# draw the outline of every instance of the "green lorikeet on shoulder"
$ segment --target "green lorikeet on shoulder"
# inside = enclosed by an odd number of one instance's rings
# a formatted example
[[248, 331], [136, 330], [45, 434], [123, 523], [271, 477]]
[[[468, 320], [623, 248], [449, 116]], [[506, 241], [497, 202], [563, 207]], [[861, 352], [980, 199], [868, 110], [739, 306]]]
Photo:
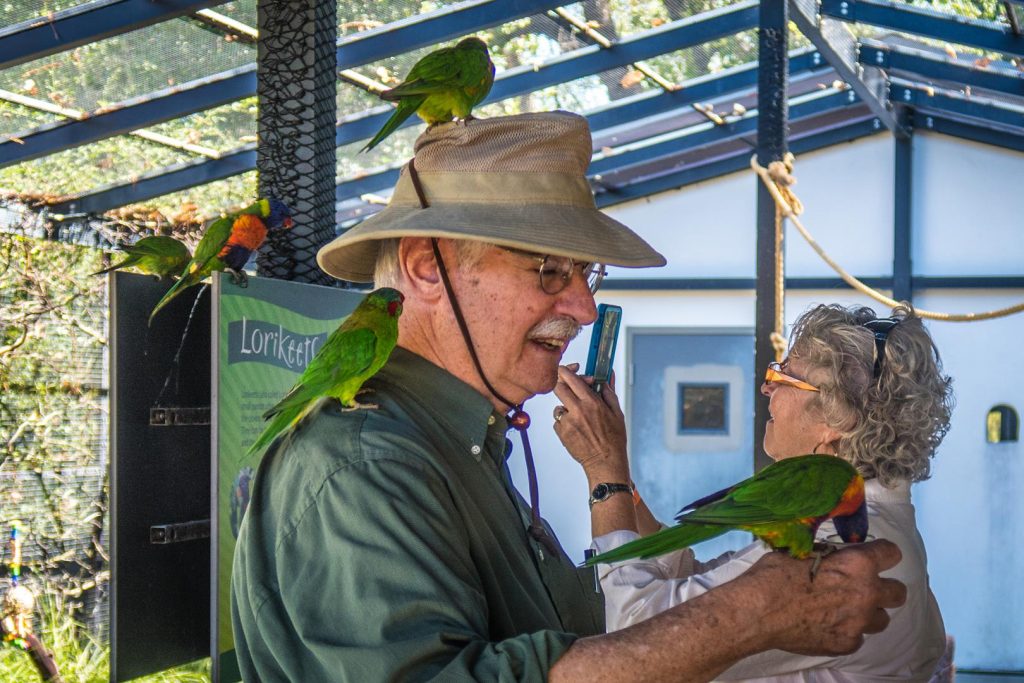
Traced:
[[381, 288], [370, 293], [330, 336], [311, 360], [294, 386], [285, 397], [262, 416], [271, 421], [247, 452], [249, 456], [260, 451], [281, 435], [289, 432], [324, 399], [332, 398], [338, 400], [346, 410], [375, 407], [371, 404], [361, 404], [354, 400], [362, 385], [384, 365], [397, 343], [399, 318], [405, 296], [393, 288]]
[[383, 100], [399, 102], [394, 113], [362, 151], [369, 151], [395, 130], [415, 112], [428, 124], [469, 119], [473, 108], [485, 98], [493, 85], [495, 70], [485, 42], [477, 37], [467, 37], [452, 47], [439, 49], [424, 56], [412, 67], [404, 82], [380, 94]]
[[125, 268], [133, 267], [145, 274], [156, 275], [159, 279], [180, 273], [191, 259], [191, 253], [184, 243], [170, 236], [157, 235], [145, 237], [130, 245], [124, 247], [122, 251], [128, 255], [125, 259], [93, 274], [98, 275]]
[[588, 559], [587, 565], [615, 562], [633, 558], [648, 558], [686, 547], [736, 529], [747, 531], [777, 550], [786, 549], [791, 556], [802, 560], [814, 552], [815, 533], [822, 522], [832, 519], [842, 540], [848, 543], [865, 541], [868, 525], [863, 478], [847, 461], [833, 455], [805, 455], [777, 461], [746, 480], [696, 501], [683, 508], [676, 517], [678, 525], [638, 539]]
[[274, 199], [261, 199], [240, 211], [217, 219], [207, 229], [196, 248], [195, 254], [182, 271], [179, 279], [165, 294], [155, 306], [149, 317], [150, 323], [159, 311], [184, 290], [202, 281], [215, 271], [230, 271], [237, 281], [244, 280], [243, 268], [253, 252], [261, 246], [268, 236], [291, 227], [290, 211], [284, 203]]

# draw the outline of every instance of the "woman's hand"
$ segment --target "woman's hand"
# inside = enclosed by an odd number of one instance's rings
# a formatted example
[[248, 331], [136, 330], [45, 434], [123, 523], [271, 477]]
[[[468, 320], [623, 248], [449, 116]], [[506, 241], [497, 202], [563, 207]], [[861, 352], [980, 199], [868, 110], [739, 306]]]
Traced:
[[624, 418], [615, 390], [614, 378], [597, 394], [590, 387], [589, 379], [577, 376], [578, 363], [558, 368], [558, 381], [553, 391], [562, 404], [555, 408], [555, 432], [574, 459], [580, 463], [592, 486], [602, 482], [627, 483], [631, 482], [626, 447], [626, 430]]

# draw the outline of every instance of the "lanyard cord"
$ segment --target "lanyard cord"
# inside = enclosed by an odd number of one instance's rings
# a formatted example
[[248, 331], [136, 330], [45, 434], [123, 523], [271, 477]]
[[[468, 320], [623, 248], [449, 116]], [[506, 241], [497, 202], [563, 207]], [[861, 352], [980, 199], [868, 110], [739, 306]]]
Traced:
[[[528, 477], [531, 512], [531, 520], [528, 530], [530, 536], [545, 546], [553, 555], [557, 555], [557, 547], [552, 537], [547, 533], [541, 521], [539, 503], [539, 491], [533, 458], [527, 431], [530, 424], [530, 417], [523, 409], [523, 403], [515, 404], [500, 394], [490, 383], [479, 360], [466, 323], [452, 288], [450, 280], [435, 238], [431, 238], [431, 244], [443, 284], [457, 323], [477, 372], [488, 390], [498, 399], [510, 407], [507, 417], [509, 424], [520, 433], [523, 444]], [[414, 186], [418, 186], [418, 182], [414, 182]]]

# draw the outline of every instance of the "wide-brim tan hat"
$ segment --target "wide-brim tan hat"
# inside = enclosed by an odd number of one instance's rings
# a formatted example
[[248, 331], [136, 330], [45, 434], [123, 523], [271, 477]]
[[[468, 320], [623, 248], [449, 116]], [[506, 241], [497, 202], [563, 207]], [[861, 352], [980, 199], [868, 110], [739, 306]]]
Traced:
[[[403, 168], [388, 206], [321, 248], [316, 257], [321, 268], [333, 277], [354, 282], [372, 282], [379, 240], [408, 236], [426, 236], [477, 240], [538, 253], [570, 257], [577, 261], [628, 267], [664, 266], [665, 258], [625, 225], [598, 211], [585, 172], [592, 154], [592, 142], [586, 119], [573, 113], [555, 111], [439, 124], [429, 127], [416, 141], [412, 172], [408, 164]], [[427, 207], [422, 204], [412, 176], [417, 177]]]

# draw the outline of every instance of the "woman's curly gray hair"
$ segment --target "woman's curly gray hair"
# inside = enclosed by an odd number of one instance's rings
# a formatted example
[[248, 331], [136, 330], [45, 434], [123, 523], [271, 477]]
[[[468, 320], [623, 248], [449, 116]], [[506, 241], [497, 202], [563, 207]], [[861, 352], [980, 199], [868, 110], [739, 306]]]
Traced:
[[889, 333], [885, 344], [879, 378], [874, 377], [876, 346], [874, 333], [863, 325], [876, 318], [874, 311], [865, 307], [846, 308], [839, 305], [819, 305], [802, 314], [793, 327], [790, 356], [801, 360], [814, 375], [819, 390], [808, 408], [820, 411], [826, 423], [841, 434], [835, 452], [855, 466], [865, 478], [876, 478], [887, 487], [901, 481], [922, 481], [930, 476], [931, 459], [948, 430], [952, 404], [951, 379], [943, 374], [939, 354], [928, 332], [909, 304], [903, 304], [893, 310], [892, 317], [900, 321]]

